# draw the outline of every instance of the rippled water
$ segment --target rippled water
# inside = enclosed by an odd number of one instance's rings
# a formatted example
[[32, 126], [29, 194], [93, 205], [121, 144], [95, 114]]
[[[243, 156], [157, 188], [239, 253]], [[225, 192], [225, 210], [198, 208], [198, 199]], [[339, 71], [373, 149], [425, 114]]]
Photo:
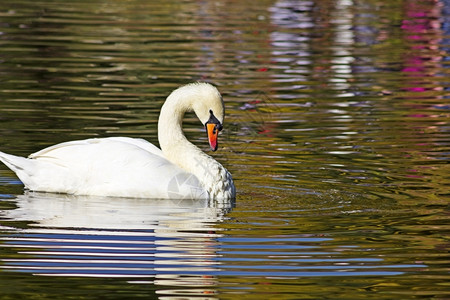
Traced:
[[[55, 143], [82, 138], [112, 136], [142, 137], [157, 143], [156, 123], [161, 105], [170, 91], [182, 84], [199, 80], [216, 83], [226, 100], [227, 115], [220, 139], [220, 149], [212, 155], [232, 172], [239, 193], [234, 203], [210, 203], [199, 201], [171, 201], [69, 196], [24, 192], [21, 183], [5, 166], [0, 165], [0, 298], [29, 299], [157, 298], [348, 299], [450, 298], [449, 251], [449, 217], [450, 1], [362, 1], [350, 0], [300, 1], [290, 0], [249, 2], [243, 1], [166, 1], [158, 4], [153, 1], [19, 1], [0, 3], [0, 150], [23, 156]], [[193, 142], [208, 151], [203, 127], [192, 114], [185, 121], [186, 134]]]

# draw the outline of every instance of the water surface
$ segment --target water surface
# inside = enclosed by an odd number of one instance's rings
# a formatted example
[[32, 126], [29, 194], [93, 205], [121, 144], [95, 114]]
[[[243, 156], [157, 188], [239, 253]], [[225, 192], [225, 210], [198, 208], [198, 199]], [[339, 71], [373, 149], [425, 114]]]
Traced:
[[[0, 150], [23, 156], [58, 142], [94, 137], [117, 136], [143, 137], [157, 144], [157, 118], [165, 97], [179, 85], [199, 80], [216, 84], [225, 98], [227, 113], [218, 151], [211, 154], [232, 173], [239, 193], [235, 202], [219, 203], [186, 200], [172, 201], [72, 196], [25, 192], [21, 183], [5, 166], [0, 165], [0, 298], [125, 298], [172, 298], [331, 299], [377, 299], [448, 298], [450, 294], [449, 257], [449, 121], [450, 1], [303, 1], [215, 2], [169, 1], [159, 4], [144, 1], [22, 1], [0, 4]], [[206, 151], [208, 147], [203, 127], [193, 115], [186, 115], [185, 132], [191, 141]]]

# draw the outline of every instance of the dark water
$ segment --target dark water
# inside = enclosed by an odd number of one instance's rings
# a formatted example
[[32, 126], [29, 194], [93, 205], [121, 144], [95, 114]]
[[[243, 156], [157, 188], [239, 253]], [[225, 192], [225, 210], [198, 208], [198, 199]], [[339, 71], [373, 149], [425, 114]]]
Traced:
[[[0, 166], [0, 299], [110, 299], [114, 298], [207, 299], [373, 299], [450, 298], [449, 127], [450, 99], [450, 1], [359, 1], [355, 0], [317, 1], [167, 1], [158, 4], [154, 1], [21, 1], [0, 3], [0, 150], [23, 156], [58, 142], [93, 137], [116, 136], [142, 137], [157, 143], [156, 123], [160, 107], [170, 91], [184, 83], [200, 80], [216, 83], [225, 98], [227, 113], [219, 151], [212, 155], [232, 172], [239, 193], [235, 203], [218, 203], [78, 197], [24, 192], [21, 184], [5, 166]], [[186, 133], [196, 145], [208, 149], [202, 126], [192, 114], [185, 121]]]

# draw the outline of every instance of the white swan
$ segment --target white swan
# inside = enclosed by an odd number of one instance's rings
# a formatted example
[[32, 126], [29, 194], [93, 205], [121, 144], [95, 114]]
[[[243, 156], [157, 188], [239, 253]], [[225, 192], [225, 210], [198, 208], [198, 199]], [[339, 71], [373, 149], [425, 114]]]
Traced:
[[15, 156], [0, 152], [0, 160], [14, 172], [29, 190], [84, 195], [110, 196], [143, 198], [188, 199], [208, 199], [227, 200], [235, 198], [235, 187], [230, 173], [219, 163], [187, 140], [182, 130], [182, 122], [185, 112], [194, 111], [206, 129], [210, 146], [214, 152], [217, 148], [217, 136], [222, 127], [224, 116], [224, 105], [221, 95], [215, 87], [206, 83], [194, 83], [178, 88], [170, 94], [161, 109], [158, 125], [158, 137], [161, 149], [142, 139], [122, 137], [98, 138], [60, 143], [32, 154], [27, 158]]

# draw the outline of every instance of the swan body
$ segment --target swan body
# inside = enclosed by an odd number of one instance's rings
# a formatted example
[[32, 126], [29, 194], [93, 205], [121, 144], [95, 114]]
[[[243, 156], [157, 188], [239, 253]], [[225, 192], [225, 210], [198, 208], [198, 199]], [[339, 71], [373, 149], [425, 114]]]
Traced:
[[36, 191], [86, 195], [170, 199], [218, 199], [227, 200], [235, 198], [235, 187], [230, 173], [219, 163], [187, 140], [182, 131], [182, 122], [185, 112], [193, 110], [207, 130], [209, 142], [213, 151], [217, 150], [217, 136], [222, 127], [224, 116], [224, 107], [222, 97], [215, 87], [206, 83], [194, 83], [179, 88], [171, 93], [162, 107], [158, 123], [158, 137], [161, 149], [143, 139], [123, 137], [95, 138], [61, 143], [31, 154], [28, 158], [20, 157], [0, 152], [0, 160], [14, 172], [29, 190]]

